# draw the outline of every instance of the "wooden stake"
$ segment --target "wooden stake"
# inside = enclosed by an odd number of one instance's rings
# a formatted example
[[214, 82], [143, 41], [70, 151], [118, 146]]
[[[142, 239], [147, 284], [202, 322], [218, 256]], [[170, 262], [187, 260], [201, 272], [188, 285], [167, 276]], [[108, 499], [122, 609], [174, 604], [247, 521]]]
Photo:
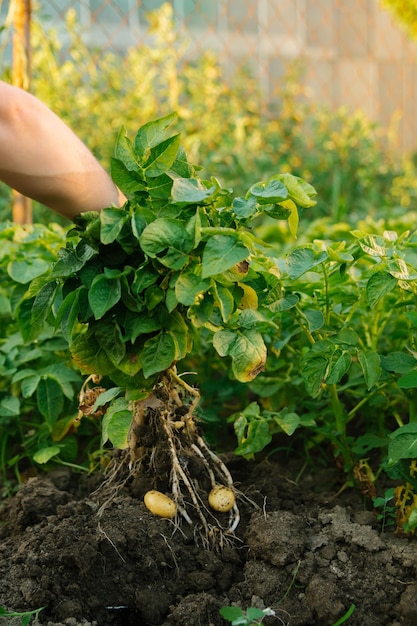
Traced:
[[[29, 91], [31, 78], [31, 54], [30, 35], [31, 13], [31, 0], [13, 0], [13, 45], [12, 68], [12, 84]], [[13, 191], [13, 200], [12, 217], [14, 222], [18, 224], [28, 224], [32, 223], [32, 203], [30, 199], [22, 195], [16, 191]]]

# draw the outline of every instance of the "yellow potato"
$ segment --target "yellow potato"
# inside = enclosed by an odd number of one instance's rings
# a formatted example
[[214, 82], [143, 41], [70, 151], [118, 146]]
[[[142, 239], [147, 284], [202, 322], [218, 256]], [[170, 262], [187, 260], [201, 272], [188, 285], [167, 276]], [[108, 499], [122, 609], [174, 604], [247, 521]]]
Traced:
[[154, 514], [160, 517], [165, 518], [172, 518], [176, 515], [177, 509], [175, 502], [168, 496], [156, 490], [150, 490], [145, 494], [144, 499], [144, 503], [148, 510]]
[[221, 512], [226, 512], [230, 511], [233, 507], [235, 503], [235, 497], [234, 493], [232, 489], [221, 485], [216, 485], [210, 492], [208, 498], [209, 505], [216, 511]]

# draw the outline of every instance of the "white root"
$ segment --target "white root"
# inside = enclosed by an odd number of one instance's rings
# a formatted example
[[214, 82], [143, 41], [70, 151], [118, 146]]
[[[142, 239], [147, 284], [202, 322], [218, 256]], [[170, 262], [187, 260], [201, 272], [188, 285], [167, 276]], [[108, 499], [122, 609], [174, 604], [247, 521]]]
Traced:
[[[206, 548], [220, 548], [237, 539], [234, 534], [240, 520], [239, 510], [235, 501], [230, 511], [226, 508], [212, 510], [209, 504], [209, 494], [208, 483], [214, 489], [223, 487], [232, 492], [232, 497], [237, 493], [230, 473], [223, 461], [211, 450], [198, 433], [194, 421], [193, 416], [200, 399], [199, 391], [187, 384], [172, 368], [160, 381], [148, 397], [132, 406], [133, 418], [128, 440], [129, 448], [123, 458], [114, 464], [110, 475], [100, 490], [100, 495], [105, 497], [105, 501], [98, 509], [99, 520], [119, 490], [131, 478], [142, 472], [149, 473], [151, 481], [158, 477], [160, 456], [164, 454], [165, 446], [170, 465], [170, 474], [169, 478], [171, 497], [176, 507], [176, 514], [173, 520], [176, 528], [180, 529], [181, 517], [193, 530]], [[149, 433], [149, 439], [147, 444], [143, 433]], [[195, 463], [198, 468], [198, 474], [194, 475]], [[127, 476], [122, 469], [128, 467]], [[192, 462], [187, 467], [187, 458]], [[170, 517], [167, 513], [164, 517]]]

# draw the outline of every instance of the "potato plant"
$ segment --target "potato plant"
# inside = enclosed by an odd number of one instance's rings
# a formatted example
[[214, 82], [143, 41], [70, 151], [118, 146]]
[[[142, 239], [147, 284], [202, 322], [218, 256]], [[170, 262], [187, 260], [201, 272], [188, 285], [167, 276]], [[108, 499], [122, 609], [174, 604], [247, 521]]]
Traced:
[[[197, 355], [202, 336], [220, 356], [228, 359], [233, 377], [243, 383], [252, 381], [265, 367], [269, 339], [276, 333], [283, 299], [278, 260], [273, 248], [254, 234], [253, 225], [261, 216], [288, 221], [290, 231], [295, 234], [298, 222], [298, 208], [314, 206], [315, 188], [299, 178], [287, 173], [253, 184], [244, 197], [234, 197], [231, 189], [222, 188], [217, 178], [203, 179], [197, 175], [198, 169], [190, 164], [180, 143], [180, 135], [174, 131], [175, 113], [143, 125], [131, 142], [123, 128], [118, 136], [111, 168], [113, 179], [128, 199], [124, 207], [81, 214], [67, 235], [67, 241], [52, 269], [33, 281], [17, 314], [25, 333], [37, 334], [45, 321], [54, 321], [68, 341], [73, 361], [87, 377], [80, 399], [80, 414], [102, 416], [102, 443], [129, 451], [125, 456], [133, 473], [142, 473], [148, 490], [166, 492], [176, 508], [165, 502], [163, 509], [196, 526], [207, 540], [233, 532], [239, 520], [232, 478], [223, 462], [208, 447], [196, 427], [194, 417], [200, 392], [185, 380], [176, 367], [189, 353]], [[222, 496], [218, 506], [215, 495]]]
[[[317, 463], [317, 451], [326, 447], [328, 451], [324, 462], [334, 461], [343, 472], [348, 483], [357, 485], [366, 495], [375, 498], [378, 492], [377, 478], [383, 469], [390, 478], [401, 482], [403, 488], [396, 493], [396, 505], [403, 513], [398, 517], [400, 529], [408, 531], [417, 527], [417, 501], [409, 495], [417, 493], [415, 460], [417, 448], [417, 348], [417, 319], [416, 302], [417, 278], [417, 233], [408, 226], [415, 221], [415, 214], [404, 212], [394, 220], [365, 219], [354, 228], [348, 223], [330, 224], [319, 219], [299, 236], [303, 241], [281, 248], [281, 257], [278, 261], [285, 298], [280, 319], [280, 331], [273, 338], [265, 370], [248, 385], [252, 394], [252, 404], [230, 416], [239, 442], [236, 453], [249, 458], [269, 445], [281, 427], [290, 435], [301, 426], [308, 428], [302, 435], [306, 459], [312, 464]], [[277, 235], [265, 225], [257, 234], [272, 242]], [[283, 406], [286, 419], [283, 423]]]
[[[43, 464], [52, 458], [58, 462], [74, 464], [80, 452], [79, 439], [70, 434], [71, 422], [77, 414], [77, 396], [82, 384], [82, 377], [72, 367], [66, 340], [50, 326], [45, 325], [36, 337], [31, 331], [29, 324], [22, 325], [23, 333], [19, 329], [14, 316], [17, 305], [33, 279], [43, 274], [56, 259], [57, 251], [65, 243], [65, 231], [56, 225], [50, 228], [41, 225], [21, 226], [5, 222], [0, 225], [0, 385], [0, 475], [7, 489], [8, 470], [13, 469], [17, 479], [28, 466], [27, 458]], [[91, 440], [92, 431], [89, 427], [87, 439]]]

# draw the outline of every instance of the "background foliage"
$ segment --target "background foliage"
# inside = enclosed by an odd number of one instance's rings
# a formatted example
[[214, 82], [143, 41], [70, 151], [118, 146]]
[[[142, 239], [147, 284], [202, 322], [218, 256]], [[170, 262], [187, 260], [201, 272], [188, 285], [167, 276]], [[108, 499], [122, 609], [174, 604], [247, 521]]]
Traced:
[[413, 38], [417, 38], [417, 6], [414, 0], [381, 0], [382, 5], [390, 11], [397, 21], [401, 23], [405, 28], [409, 35]]
[[[123, 58], [103, 49], [90, 50], [83, 42], [74, 12], [68, 11], [67, 22], [70, 39], [65, 49], [53, 28], [44, 33], [39, 24], [33, 23], [33, 92], [61, 116], [77, 133], [107, 168], [117, 134], [122, 124], [132, 136], [141, 125], [150, 119], [178, 111], [185, 149], [191, 162], [202, 163], [206, 171], [215, 171], [225, 186], [231, 185], [237, 194], [242, 193], [256, 180], [267, 178], [278, 171], [288, 171], [314, 183], [320, 199], [316, 212], [340, 219], [345, 213], [354, 211], [356, 215], [384, 206], [392, 208], [398, 202], [410, 202], [416, 186], [414, 163], [390, 151], [391, 134], [372, 123], [362, 114], [342, 109], [336, 112], [321, 110], [311, 104], [300, 86], [303, 67], [298, 62], [292, 66], [277, 86], [276, 100], [266, 109], [253, 76], [240, 70], [231, 81], [222, 72], [219, 60], [213, 52], [207, 52], [193, 62], [187, 57], [188, 43], [175, 27], [171, 7], [168, 3], [149, 15], [151, 45], [131, 48]], [[50, 214], [37, 207], [35, 220], [50, 221]], [[3, 201], [1, 205], [3, 218], [10, 216], [9, 207]], [[0, 193], [4, 197], [9, 191], [3, 186]]]

